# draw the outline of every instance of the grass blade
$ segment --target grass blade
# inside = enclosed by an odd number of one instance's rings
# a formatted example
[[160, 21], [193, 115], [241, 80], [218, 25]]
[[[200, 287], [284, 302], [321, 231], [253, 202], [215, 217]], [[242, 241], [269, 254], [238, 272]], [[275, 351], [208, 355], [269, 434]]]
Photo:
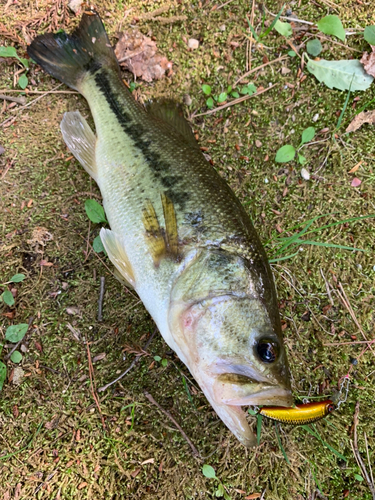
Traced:
[[286, 260], [295, 256], [300, 252], [298, 251], [294, 253], [286, 256], [272, 259], [269, 259], [269, 263], [275, 263], [281, 261]]
[[278, 442], [280, 449], [284, 457], [284, 458], [289, 465], [291, 465], [289, 460], [283, 447], [281, 441], [279, 433], [276, 422], [274, 422], [275, 426], [275, 429]]
[[259, 41], [259, 37], [255, 31], [255, 30], [251, 24], [249, 20], [246, 15], [246, 19], [248, 23], [250, 30], [252, 33], [254, 37], [257, 42]]
[[302, 244], [306, 244], [325, 247], [330, 248], [335, 248], [347, 250], [358, 251], [366, 251], [366, 250], [354, 247], [352, 247], [336, 244], [327, 243], [314, 241], [312, 240], [299, 240], [299, 239], [295, 241], [295, 243]]
[[339, 452], [323, 440], [316, 429], [317, 428], [313, 429], [309, 426], [305, 425], [300, 426], [307, 432], [309, 433], [316, 438], [326, 447], [331, 451], [338, 457], [346, 462], [347, 462], [347, 459]]
[[265, 30], [265, 32], [260, 35], [260, 38], [262, 38], [268, 35], [269, 33], [274, 27], [276, 23], [279, 19], [285, 7], [285, 4], [284, 4], [269, 27]]
[[277, 250], [275, 255], [276, 255], [280, 254], [283, 250], [292, 244], [301, 236], [306, 233], [316, 219], [317, 218], [314, 218], [309, 221], [304, 228], [300, 232], [293, 235]]
[[258, 414], [257, 415], [257, 443], [259, 446], [260, 442], [261, 433], [262, 421], [262, 415]]

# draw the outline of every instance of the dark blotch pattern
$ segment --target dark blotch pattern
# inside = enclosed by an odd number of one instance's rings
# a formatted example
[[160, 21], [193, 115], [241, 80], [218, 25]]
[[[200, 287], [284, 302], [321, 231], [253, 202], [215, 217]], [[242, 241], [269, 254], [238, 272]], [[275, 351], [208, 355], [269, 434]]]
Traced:
[[171, 200], [173, 204], [177, 205], [183, 210], [190, 195], [178, 187], [183, 178], [178, 175], [174, 175], [170, 173], [171, 168], [165, 158], [159, 153], [152, 148], [152, 141], [149, 137], [147, 129], [140, 123], [135, 124], [132, 119], [131, 115], [127, 112], [117, 98], [116, 94], [112, 90], [107, 74], [102, 70], [97, 72], [97, 68], [92, 67], [90, 70], [94, 75], [96, 84], [106, 99], [111, 109], [125, 133], [133, 140], [136, 147], [140, 149], [144, 157], [151, 168], [156, 180], [160, 181], [164, 189], [165, 195]]

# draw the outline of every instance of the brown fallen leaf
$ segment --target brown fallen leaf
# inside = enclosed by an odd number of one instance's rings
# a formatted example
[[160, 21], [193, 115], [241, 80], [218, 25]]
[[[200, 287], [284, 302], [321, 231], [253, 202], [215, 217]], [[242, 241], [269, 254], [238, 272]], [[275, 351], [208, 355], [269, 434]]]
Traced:
[[101, 353], [94, 357], [92, 361], [94, 363], [99, 361], [105, 358], [106, 357], [106, 353], [104, 352], [102, 353]]
[[115, 48], [115, 54], [121, 66], [130, 71], [137, 77], [141, 78], [146, 81], [150, 82], [155, 79], [159, 79], [163, 77], [166, 71], [172, 69], [172, 63], [164, 56], [157, 53], [158, 50], [155, 42], [150, 38], [145, 36], [137, 30], [132, 30], [121, 34]]
[[255, 493], [251, 494], [245, 497], [245, 500], [252, 500], [257, 499], [261, 497], [261, 493]]
[[370, 110], [372, 111], [363, 111], [356, 115], [352, 121], [349, 125], [346, 130], [346, 132], [351, 132], [355, 131], [360, 128], [363, 124], [367, 123], [371, 124], [375, 124], [375, 110]]
[[372, 51], [371, 53], [365, 52], [360, 60], [360, 61], [364, 67], [365, 71], [371, 76], [375, 76], [375, 46], [371, 46]]

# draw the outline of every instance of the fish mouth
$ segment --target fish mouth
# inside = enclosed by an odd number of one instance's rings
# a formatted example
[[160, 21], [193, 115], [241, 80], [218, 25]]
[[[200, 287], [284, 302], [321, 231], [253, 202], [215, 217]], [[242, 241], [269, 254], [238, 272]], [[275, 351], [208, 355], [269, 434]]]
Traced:
[[250, 405], [255, 406], [261, 405], [284, 406], [292, 406], [293, 400], [290, 388], [278, 383], [276, 384], [266, 380], [260, 380], [240, 374], [232, 373], [225, 373], [218, 376], [214, 382], [213, 391], [214, 398], [217, 403], [233, 406], [246, 406]]

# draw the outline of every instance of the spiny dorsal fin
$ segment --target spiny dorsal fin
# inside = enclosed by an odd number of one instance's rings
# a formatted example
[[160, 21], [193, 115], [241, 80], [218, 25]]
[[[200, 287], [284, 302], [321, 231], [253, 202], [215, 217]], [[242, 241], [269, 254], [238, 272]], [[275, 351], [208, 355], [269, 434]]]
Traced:
[[156, 212], [152, 202], [148, 200], [143, 211], [143, 222], [146, 232], [146, 239], [150, 253], [154, 262], [155, 266], [158, 266], [163, 258], [169, 257], [177, 260], [179, 253], [178, 242], [177, 223], [176, 216], [173, 204], [169, 198], [164, 194], [162, 194], [161, 198], [165, 223], [165, 229], [160, 226]]
[[171, 100], [159, 100], [157, 101], [146, 103], [146, 108], [149, 114], [150, 114], [159, 120], [167, 124], [184, 137], [189, 144], [199, 149], [200, 147], [195, 138], [190, 125], [184, 116], [181, 107], [175, 102]]

